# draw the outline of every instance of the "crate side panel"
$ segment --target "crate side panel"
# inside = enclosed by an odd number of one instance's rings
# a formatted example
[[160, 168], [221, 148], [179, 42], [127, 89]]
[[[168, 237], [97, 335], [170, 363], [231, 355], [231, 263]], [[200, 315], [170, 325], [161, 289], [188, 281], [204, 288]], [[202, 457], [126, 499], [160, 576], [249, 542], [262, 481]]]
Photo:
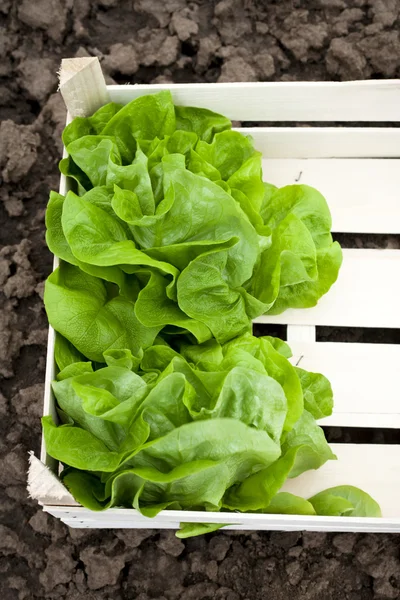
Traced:
[[[241, 525], [256, 528], [265, 523], [272, 525], [281, 526], [288, 522], [297, 529], [301, 529], [307, 521], [317, 526], [332, 527], [351, 521], [346, 517], [291, 515], [222, 512], [188, 511], [163, 510], [155, 518], [146, 518], [134, 509], [116, 508], [101, 512], [92, 511], [82, 508], [44, 506], [44, 511], [71, 524], [76, 527], [80, 525], [88, 525], [96, 523], [101, 527], [108, 522], [114, 522], [116, 527], [127, 526], [131, 525], [135, 528], [152, 529], [182, 522], [203, 523], [222, 523], [235, 526]], [[354, 526], [359, 526], [367, 522], [371, 528], [382, 527], [391, 527], [396, 523], [400, 526], [400, 516], [394, 517], [371, 518], [355, 517], [350, 519]]]
[[[46, 362], [46, 369], [44, 387], [44, 395], [43, 416], [51, 415], [56, 423], [58, 419], [56, 409], [56, 403], [52, 388], [52, 382], [55, 378], [55, 372], [56, 368], [54, 354], [55, 336], [55, 332], [53, 328], [49, 326]], [[47, 454], [43, 435], [42, 434], [40, 458], [42, 462], [48, 466], [53, 472], [57, 473], [58, 469], [58, 462]], [[65, 196], [70, 189], [70, 181], [62, 174], [60, 175], [59, 194]], [[54, 256], [53, 261], [53, 271], [59, 266], [59, 261], [58, 257]], [[66, 122], [66, 126], [73, 120], [69, 113], [67, 113]], [[65, 148], [63, 150], [63, 158], [66, 158], [68, 155]]]
[[400, 234], [400, 198], [398, 176], [400, 169], [400, 159], [357, 159], [263, 159], [263, 175], [265, 180], [279, 187], [294, 184], [306, 184], [314, 187], [325, 196], [332, 214], [332, 231], [352, 233]]
[[323, 425], [357, 427], [388, 428], [400, 428], [400, 398], [398, 390], [398, 366], [400, 362], [400, 345], [319, 342], [315, 343], [289, 342], [293, 352], [292, 363], [310, 371], [323, 373], [331, 382], [334, 393], [334, 410], [332, 416], [319, 421]]
[[264, 315], [255, 319], [255, 323], [274, 323], [296, 325], [317, 325], [352, 327], [367, 327], [400, 328], [400, 315], [398, 298], [400, 293], [400, 250], [343, 249], [343, 262], [337, 282], [333, 285], [329, 293], [322, 297], [316, 307], [305, 309], [289, 309], [280, 315], [272, 316]]
[[[380, 520], [378, 523], [371, 523], [370, 518], [365, 518], [362, 523], [355, 522], [350, 517], [335, 523], [315, 522], [312, 517], [308, 518], [304, 517], [301, 525], [290, 517], [279, 522], [272, 521], [268, 519], [262, 522], [250, 522], [224, 526], [223, 530], [240, 531], [303, 531], [354, 532], [395, 533], [400, 532], [400, 520], [388, 520], [384, 522]], [[62, 519], [65, 524], [71, 528], [90, 529], [144, 529], [144, 525], [132, 523], [130, 520], [124, 520], [123, 525], [121, 522], [110, 519], [98, 521], [84, 521], [78, 524], [74, 521]], [[150, 529], [161, 529], [176, 530], [180, 529], [180, 523], [186, 522], [190, 523], [190, 520], [183, 520], [179, 523], [173, 522], [169, 523], [165, 522], [155, 524], [146, 528]]]
[[383, 518], [400, 518], [400, 445], [360, 444], [331, 444], [332, 449], [337, 456], [339, 460], [328, 462], [316, 471], [309, 471], [294, 479], [286, 481], [282, 490], [307, 498], [327, 488], [340, 485], [352, 485], [360, 488], [367, 492], [380, 504]]
[[262, 153], [264, 158], [396, 158], [400, 157], [400, 128], [371, 127], [247, 127], [234, 129], [245, 135], [252, 135], [255, 147]]
[[279, 82], [245, 83], [191, 84], [129, 85], [123, 86], [113, 85], [107, 86], [112, 101], [126, 104], [131, 100], [145, 94], [153, 94], [162, 90], [171, 90], [174, 102], [179, 105], [202, 107], [221, 113], [233, 120], [260, 121], [397, 121], [400, 117], [399, 105], [400, 95], [400, 80], [374, 80], [350, 82]]
[[[309, 471], [296, 478], [287, 481], [282, 490], [307, 498], [329, 487], [348, 484], [360, 487], [372, 496], [381, 506], [383, 518], [400, 521], [400, 445], [354, 444], [331, 444], [332, 449], [339, 459], [335, 461], [329, 461], [316, 471]], [[113, 509], [103, 512], [95, 512], [79, 507], [48, 507], [44, 509], [58, 518], [83, 522], [95, 521], [99, 523], [109, 520], [120, 522], [122, 527], [127, 519], [131, 519], [136, 523], [143, 521], [143, 528], [154, 526], [155, 521], [144, 517], [131, 509]], [[156, 517], [157, 523], [185, 520], [191, 522], [236, 523], [252, 522], [255, 516], [254, 524], [263, 519], [273, 522], [277, 519], [283, 519], [282, 515], [260, 515], [229, 513], [210, 513], [187, 511], [163, 511]], [[307, 518], [293, 515], [293, 523], [297, 522], [303, 528]], [[328, 517], [323, 520], [325, 526], [337, 523], [336, 518]], [[359, 518], [361, 524], [363, 519]]]

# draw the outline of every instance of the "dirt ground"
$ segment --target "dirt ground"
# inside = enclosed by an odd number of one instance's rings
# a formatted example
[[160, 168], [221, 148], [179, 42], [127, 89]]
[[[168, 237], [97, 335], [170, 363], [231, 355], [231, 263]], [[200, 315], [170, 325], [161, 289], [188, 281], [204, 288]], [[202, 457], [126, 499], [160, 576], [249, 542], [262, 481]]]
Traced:
[[[0, 596], [3, 600], [48, 599], [177, 600], [226, 599], [359, 600], [400, 598], [400, 536], [309, 533], [265, 533], [239, 534], [224, 532], [182, 542], [170, 532], [117, 530], [109, 531], [69, 530], [26, 498], [27, 450], [39, 450], [47, 326], [42, 301], [43, 283], [51, 268], [52, 259], [44, 243], [44, 215], [49, 189], [57, 189], [57, 163], [60, 156], [60, 134], [66, 114], [61, 98], [56, 94], [56, 73], [61, 57], [98, 55], [109, 78], [117, 82], [198, 82], [277, 80], [334, 80], [400, 77], [399, 0], [223, 0], [219, 2], [171, 0], [0, 0], [0, 108], [0, 287], [0, 533]], [[344, 236], [345, 245], [399, 248], [398, 237]], [[375, 332], [376, 341], [400, 342], [398, 332]], [[342, 339], [343, 332], [322, 330], [322, 339]], [[352, 331], [352, 339], [364, 339], [365, 331]], [[382, 432], [375, 432], [375, 442], [385, 439]], [[336, 431], [330, 437], [343, 435]]]

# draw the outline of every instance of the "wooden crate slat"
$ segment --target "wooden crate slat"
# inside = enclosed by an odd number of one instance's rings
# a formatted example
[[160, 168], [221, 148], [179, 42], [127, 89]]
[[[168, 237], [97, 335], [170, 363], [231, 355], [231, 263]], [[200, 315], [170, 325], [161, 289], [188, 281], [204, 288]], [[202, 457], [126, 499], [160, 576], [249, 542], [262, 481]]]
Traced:
[[[400, 426], [392, 376], [398, 364], [399, 350], [396, 346], [361, 344], [326, 344], [313, 342], [313, 328], [317, 325], [387, 327], [400, 327], [400, 312], [397, 308], [400, 286], [400, 251], [344, 250], [345, 259], [339, 281], [314, 309], [287, 311], [279, 317], [262, 317], [257, 321], [288, 324], [293, 333], [291, 345], [297, 357], [303, 356], [300, 366], [316, 371], [320, 370], [330, 377], [336, 392], [336, 412], [326, 424], [369, 426]], [[331, 205], [335, 231], [362, 233], [399, 233], [400, 214], [396, 194], [396, 172], [400, 164], [400, 128], [275, 128], [245, 128], [255, 139], [255, 144], [264, 154], [264, 178], [279, 186], [295, 181], [302, 170], [301, 181], [321, 189]], [[340, 461], [330, 461], [320, 470], [307, 473], [285, 484], [284, 489], [306, 497], [328, 487], [346, 483], [360, 486], [374, 496], [382, 506], [384, 518], [378, 519], [213, 513], [185, 511], [163, 511], [153, 520], [146, 519], [132, 509], [113, 509], [99, 514], [80, 507], [44, 506], [45, 510], [61, 519], [72, 527], [177, 528], [180, 522], [229, 522], [232, 529], [257, 529], [335, 531], [400, 531], [400, 446], [332, 444]], [[204, 107], [226, 115], [233, 120], [250, 121], [387, 121], [399, 121], [400, 80], [341, 82], [202, 84], [107, 86], [111, 100], [124, 103], [144, 94], [170, 88], [176, 104]], [[54, 411], [54, 399], [51, 394], [50, 383], [53, 376], [53, 353], [54, 333], [50, 330], [44, 414]], [[65, 193], [65, 178], [61, 177], [61, 192]], [[371, 373], [371, 382], [365, 381], [367, 373]], [[373, 160], [382, 157], [389, 160]]]
[[272, 316], [264, 315], [257, 318], [254, 322], [259, 323], [271, 323], [301, 325], [317, 325], [352, 327], [367, 327], [400, 328], [399, 296], [400, 292], [400, 250], [344, 249], [343, 254], [344, 258], [338, 280], [332, 287], [328, 294], [322, 297], [316, 307], [305, 309], [289, 309], [280, 315]]
[[[364, 519], [344, 518], [336, 517], [336, 521], [330, 522], [322, 521], [317, 517], [304, 517], [301, 525], [291, 516], [282, 516], [279, 520], [268, 517], [261, 520], [257, 519], [243, 523], [232, 525], [224, 526], [223, 530], [242, 531], [316, 531], [345, 532], [365, 532], [388, 533], [400, 532], [400, 520], [392, 519], [375, 519], [372, 523], [370, 519]], [[122, 527], [121, 521], [116, 521], [111, 518], [107, 518], [100, 521], [82, 521], [78, 523], [72, 520], [61, 519], [66, 525], [73, 528], [108, 529], [117, 529]], [[124, 520], [123, 529], [161, 529], [178, 530], [181, 522], [188, 522], [187, 517], [182, 519], [179, 523], [173, 522], [169, 523], [157, 521], [151, 525], [136, 524], [128, 518]]]
[[368, 493], [380, 504], [383, 517], [399, 517], [400, 495], [400, 445], [360, 444], [330, 444], [337, 457], [338, 461], [329, 461], [316, 471], [309, 471], [294, 479], [288, 480], [281, 489], [301, 496], [309, 497], [329, 487], [348, 484], [359, 487]]
[[[163, 511], [153, 518], [142, 521], [143, 517], [134, 509], [115, 508], [102, 512], [93, 512], [79, 507], [73, 519], [70, 514], [65, 514], [60, 506], [56, 511], [50, 506], [44, 506], [45, 512], [62, 519], [68, 526], [77, 527], [121, 528], [123, 523], [123, 528], [139, 528], [154, 529], [162, 528], [174, 529], [182, 522], [202, 523], [206, 521], [210, 523], [218, 523], [222, 516], [227, 524], [227, 529], [292, 529], [322, 530], [339, 525], [339, 532], [346, 524], [350, 524], [349, 531], [358, 530], [362, 531], [375, 530], [380, 531], [393, 530], [393, 523], [400, 527], [400, 519], [393, 518], [331, 517], [314, 516], [306, 517], [294, 515], [278, 515], [239, 513], [218, 513], [198, 511]], [[306, 518], [307, 528], [303, 525]]]
[[372, 80], [352, 82], [284, 82], [193, 84], [113, 85], [107, 86], [111, 100], [125, 104], [139, 96], [156, 92], [163, 89], [171, 90], [175, 104], [181, 105], [203, 107], [223, 114], [233, 120], [262, 121], [397, 121], [399, 118], [400, 80]]
[[[137, 521], [130, 519], [125, 519], [122, 525], [120, 520], [114, 520], [112, 516], [105, 519], [98, 520], [94, 519], [81, 519], [83, 520], [60, 518], [64, 523], [70, 527], [75, 528], [92, 528], [96, 529], [99, 528], [116, 529], [120, 528], [139, 529], [167, 529], [176, 530], [180, 528], [180, 521], [163, 522], [160, 524], [157, 520], [153, 523], [144, 523], [141, 521]], [[132, 513], [136, 513], [136, 511], [132, 509]]]
[[[383, 518], [394, 518], [399, 517], [400, 494], [400, 445], [350, 444], [331, 444], [332, 449], [339, 459], [335, 461], [329, 461], [322, 467], [315, 471], [309, 471], [294, 479], [287, 480], [282, 489], [306, 498], [330, 487], [348, 484], [360, 487], [366, 492], [371, 494], [381, 506]], [[124, 524], [129, 515], [135, 523], [143, 521], [143, 526], [152, 526], [153, 521], [149, 520], [130, 509], [112, 509], [106, 512], [99, 513], [75, 507], [45, 507], [51, 514], [71, 520], [100, 522], [107, 519]], [[209, 513], [189, 511], [162, 511], [157, 517], [158, 523], [182, 520], [197, 522], [211, 522], [244, 523], [256, 515], [249, 514]], [[333, 519], [328, 517], [328, 521]]]
[[307, 370], [323, 373], [331, 382], [334, 393], [334, 410], [333, 415], [320, 421], [321, 425], [382, 428], [400, 428], [400, 395], [398, 391], [398, 370], [400, 363], [400, 345], [356, 343], [321, 342], [313, 343], [290, 342], [293, 353], [292, 362]]
[[264, 158], [367, 158], [400, 157], [400, 128], [372, 127], [245, 127], [234, 129], [245, 135], [252, 135], [255, 147], [262, 153]]
[[400, 233], [400, 197], [398, 177], [400, 170], [400, 159], [353, 159], [263, 159], [263, 179], [279, 187], [291, 184], [301, 183], [313, 186], [325, 196], [332, 214], [332, 231], [352, 233]]

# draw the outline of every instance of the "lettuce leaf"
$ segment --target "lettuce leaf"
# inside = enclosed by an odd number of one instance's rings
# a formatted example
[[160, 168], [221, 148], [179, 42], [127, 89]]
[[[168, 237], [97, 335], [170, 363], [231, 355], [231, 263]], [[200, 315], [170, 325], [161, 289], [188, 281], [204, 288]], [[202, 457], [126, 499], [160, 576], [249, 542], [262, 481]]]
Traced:
[[[315, 189], [300, 185], [277, 189], [262, 181], [261, 154], [254, 149], [252, 138], [231, 130], [229, 119], [205, 109], [174, 106], [170, 91], [140, 97], [123, 107], [113, 104], [104, 106], [91, 117], [74, 119], [65, 129], [63, 137], [69, 156], [60, 163], [61, 171], [77, 182], [76, 190], [65, 197], [51, 193], [46, 219], [48, 245], [57, 256], [88, 274], [118, 286], [118, 294], [136, 302], [135, 315], [143, 326], [155, 325], [166, 331], [189, 332], [200, 343], [212, 338], [223, 343], [249, 331], [252, 319], [264, 313], [276, 314], [290, 307], [306, 307], [314, 305], [336, 280], [341, 261], [340, 246], [332, 242], [330, 213], [325, 200]], [[50, 323], [58, 329], [51, 306], [48, 312]], [[45, 302], [51, 304], [52, 291], [48, 291]], [[73, 341], [65, 327], [64, 336]]]
[[[61, 478], [79, 503], [95, 511], [115, 506], [134, 507], [150, 518], [163, 509], [226, 510], [284, 514], [378, 516], [380, 508], [368, 494], [350, 486], [333, 487], [307, 500], [279, 490], [287, 480], [335, 458], [316, 420], [332, 413], [333, 399], [330, 383], [322, 374], [311, 373], [290, 364], [291, 348], [284, 342], [268, 336], [256, 338], [250, 334], [252, 318], [314, 305], [336, 280], [342, 259], [340, 246], [331, 239], [331, 217], [324, 197], [311, 187], [298, 185], [278, 189], [262, 180], [262, 155], [254, 148], [252, 138], [231, 130], [230, 120], [205, 109], [174, 106], [170, 91], [140, 97], [125, 106], [110, 103], [88, 118], [75, 119], [64, 129], [63, 138], [68, 154], [59, 167], [76, 185], [65, 197], [52, 191], [46, 216], [47, 244], [62, 262], [45, 283], [45, 305], [49, 320], [57, 333], [55, 355], [59, 371], [53, 384], [61, 424], [57, 426], [49, 416], [42, 419], [47, 452], [65, 465]], [[205, 520], [203, 524], [185, 524], [179, 534], [184, 537], [218, 529]]]
[[338, 516], [371, 517], [378, 518], [382, 516], [380, 508], [377, 502], [368, 494], [362, 490], [356, 487], [348, 485], [343, 485], [327, 489], [317, 494], [308, 500], [313, 506], [317, 515]]
[[141, 349], [151, 345], [161, 327], [147, 327], [141, 324], [135, 314], [135, 303], [120, 295], [115, 295], [116, 290], [108, 287], [104, 281], [85, 273], [78, 268], [63, 262], [48, 278], [45, 289], [45, 300], [48, 317], [54, 328], [66, 338], [86, 357], [93, 361], [104, 362], [103, 353], [112, 348], [125, 348], [131, 350], [135, 355]]
[[[57, 427], [49, 417], [44, 418], [43, 425], [47, 452], [67, 465], [61, 477], [78, 502], [93, 510], [102, 510], [114, 506], [134, 507], [149, 517], [166, 508], [245, 511], [296, 514], [343, 514], [376, 511], [368, 496], [346, 487], [318, 495], [307, 501], [280, 491], [287, 478], [320, 466], [327, 460], [335, 458], [312, 414], [303, 408], [303, 392], [299, 375], [307, 382], [320, 382], [322, 376], [294, 368], [275, 347], [290, 355], [287, 344], [269, 337], [261, 338], [245, 335], [222, 345], [214, 340], [199, 345], [180, 340], [175, 348], [158, 338], [153, 345], [136, 354], [129, 349], [112, 348], [104, 352], [103, 365], [93, 371], [81, 370], [80, 354], [60, 336], [58, 355], [66, 357], [62, 378], [52, 384], [64, 424]], [[327, 389], [324, 380], [322, 385], [312, 385], [315, 406], [325, 406]]]

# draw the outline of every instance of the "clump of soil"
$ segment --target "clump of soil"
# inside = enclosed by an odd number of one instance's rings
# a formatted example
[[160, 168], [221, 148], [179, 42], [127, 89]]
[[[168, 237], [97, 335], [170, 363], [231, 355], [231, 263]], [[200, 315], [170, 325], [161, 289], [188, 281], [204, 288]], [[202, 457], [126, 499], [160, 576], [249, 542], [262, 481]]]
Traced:
[[[400, 77], [399, 1], [393, 0], [286, 0], [266, 2], [262, 0], [190, 0], [0, 0], [0, 158], [0, 434], [0, 596], [6, 600], [91, 598], [123, 600], [155, 598], [171, 600], [294, 598], [352, 600], [400, 598], [399, 535], [261, 532], [249, 533], [222, 532], [182, 542], [169, 531], [107, 531], [69, 530], [26, 498], [27, 450], [39, 451], [47, 324], [42, 302], [43, 282], [51, 269], [52, 258], [44, 242], [44, 215], [49, 190], [58, 188], [57, 163], [61, 154], [60, 138], [66, 111], [58, 94], [56, 72], [62, 57], [99, 56], [109, 82], [178, 82], [334, 80]], [[399, 247], [398, 238], [346, 237], [346, 246]], [[320, 334], [335, 339], [341, 332], [324, 331]]]

